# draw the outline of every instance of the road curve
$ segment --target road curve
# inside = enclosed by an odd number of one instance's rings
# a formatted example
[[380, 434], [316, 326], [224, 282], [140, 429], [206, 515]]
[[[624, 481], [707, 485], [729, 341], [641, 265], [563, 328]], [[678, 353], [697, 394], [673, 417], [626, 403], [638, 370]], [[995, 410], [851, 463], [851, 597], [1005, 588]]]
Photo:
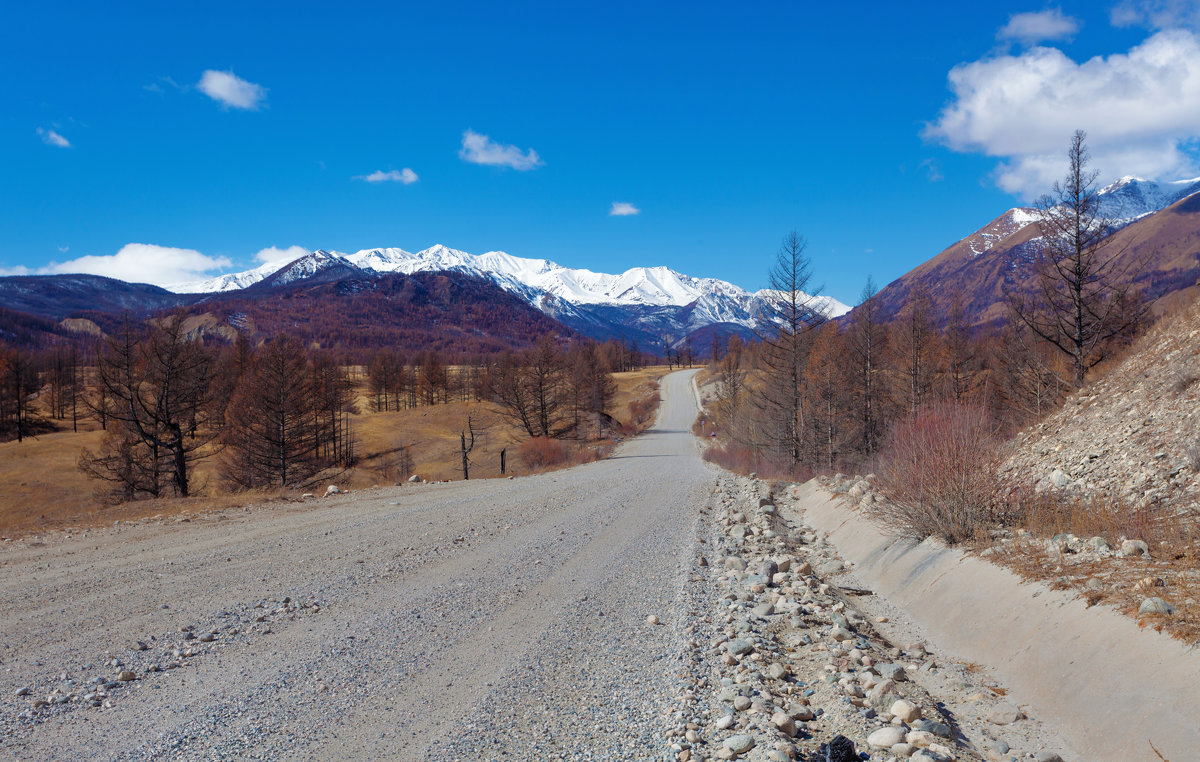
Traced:
[[[0, 756], [15, 759], [601, 759], [662, 758], [671, 697], [678, 689], [701, 509], [714, 475], [701, 461], [690, 427], [697, 410], [689, 370], [663, 379], [663, 403], [655, 428], [621, 446], [610, 459], [568, 470], [525, 478], [377, 489], [302, 505], [286, 503], [207, 516], [186, 524], [152, 522], [47, 538], [44, 545], [6, 543], [0, 554]], [[136, 679], [116, 680], [124, 669]]]

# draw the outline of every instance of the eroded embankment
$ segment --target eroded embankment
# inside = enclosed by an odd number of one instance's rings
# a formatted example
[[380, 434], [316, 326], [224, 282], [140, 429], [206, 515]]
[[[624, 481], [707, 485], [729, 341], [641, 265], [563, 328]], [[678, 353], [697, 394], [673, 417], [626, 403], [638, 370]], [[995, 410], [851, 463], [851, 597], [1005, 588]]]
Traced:
[[853, 564], [855, 578], [901, 609], [924, 630], [931, 642], [950, 656], [988, 667], [1007, 685], [1010, 700], [1058, 728], [1064, 742], [1080, 760], [1157, 759], [1151, 744], [1168, 760], [1194, 759], [1200, 744], [1200, 732], [1193, 717], [1200, 706], [1200, 656], [1183, 645], [1100, 606], [1091, 608], [1070, 593], [1054, 591], [1043, 585], [1024, 582], [1010, 572], [981, 559], [928, 543], [916, 544], [890, 536], [813, 481], [787, 491], [790, 500], [780, 500], [784, 515], [796, 517], [826, 536], [842, 557]]

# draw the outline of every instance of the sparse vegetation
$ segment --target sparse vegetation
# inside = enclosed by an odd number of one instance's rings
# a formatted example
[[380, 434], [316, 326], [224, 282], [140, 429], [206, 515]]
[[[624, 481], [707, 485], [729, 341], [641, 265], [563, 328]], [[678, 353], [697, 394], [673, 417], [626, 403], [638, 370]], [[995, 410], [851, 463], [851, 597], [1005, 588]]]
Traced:
[[910, 417], [896, 422], [888, 436], [881, 457], [883, 484], [889, 499], [881, 518], [890, 529], [918, 540], [932, 535], [952, 544], [974, 538], [997, 524], [1004, 514], [996, 474], [998, 441], [986, 411], [982, 407], [945, 402], [919, 409]]

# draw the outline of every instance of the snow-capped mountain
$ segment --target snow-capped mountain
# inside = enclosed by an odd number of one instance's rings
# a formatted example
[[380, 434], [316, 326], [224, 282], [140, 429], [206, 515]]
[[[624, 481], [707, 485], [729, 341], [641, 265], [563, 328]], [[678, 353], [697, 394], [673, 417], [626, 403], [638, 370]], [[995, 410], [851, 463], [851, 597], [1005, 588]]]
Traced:
[[[1200, 178], [1163, 182], [1148, 180], [1131, 176], [1125, 176], [1096, 192], [1099, 203], [1098, 215], [1113, 229], [1118, 229], [1144, 217], [1159, 211], [1200, 191]], [[963, 240], [968, 246], [973, 255], [980, 255], [992, 249], [1029, 225], [1038, 222], [1040, 218], [1038, 210], [1032, 207], [1017, 207], [1010, 209], [991, 223]]]
[[[175, 286], [171, 290], [182, 293], [199, 293], [276, 286], [302, 280], [378, 274], [450, 271], [486, 278], [558, 320], [591, 335], [615, 335], [627, 328], [648, 337], [671, 336], [674, 341], [710, 325], [729, 324], [747, 329], [757, 328], [769, 303], [779, 296], [769, 291], [751, 292], [723, 280], [691, 277], [665, 267], [637, 267], [616, 275], [569, 268], [545, 259], [527, 259], [496, 251], [475, 255], [439, 244], [415, 253], [398, 248], [375, 248], [348, 254], [319, 250], [281, 266], [276, 264], [200, 282]], [[814, 297], [814, 305], [836, 318], [850, 309], [832, 297]]]
[[1099, 191], [1101, 216], [1119, 226], [1160, 210], [1200, 191], [1200, 178], [1196, 178], [1166, 182], [1159, 182], [1126, 175]]
[[268, 262], [254, 269], [238, 273], [223, 274], [212, 278], [200, 281], [171, 284], [164, 286], [168, 291], [178, 293], [217, 293], [236, 290], [248, 287], [262, 280], [278, 270], [285, 263], [279, 262]]

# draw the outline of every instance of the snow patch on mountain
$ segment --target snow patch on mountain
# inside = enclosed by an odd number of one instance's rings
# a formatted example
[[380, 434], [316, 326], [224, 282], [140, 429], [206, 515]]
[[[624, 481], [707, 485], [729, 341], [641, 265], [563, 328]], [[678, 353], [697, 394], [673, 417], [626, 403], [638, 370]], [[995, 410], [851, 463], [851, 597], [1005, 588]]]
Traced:
[[1100, 216], [1117, 225], [1122, 226], [1167, 207], [1200, 191], [1200, 178], [1196, 178], [1166, 182], [1149, 180], [1132, 176], [1125, 176], [1100, 190], [1098, 194], [1100, 201]]

